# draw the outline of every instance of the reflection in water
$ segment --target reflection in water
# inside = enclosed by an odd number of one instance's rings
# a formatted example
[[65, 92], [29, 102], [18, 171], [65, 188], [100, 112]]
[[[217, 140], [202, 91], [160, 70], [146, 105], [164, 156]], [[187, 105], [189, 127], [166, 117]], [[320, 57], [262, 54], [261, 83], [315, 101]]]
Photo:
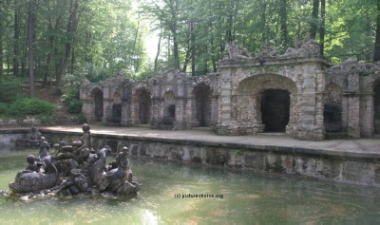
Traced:
[[[380, 220], [380, 194], [379, 189], [360, 186], [354, 186], [299, 178], [229, 170], [229, 169], [175, 163], [134, 158], [130, 159], [137, 181], [143, 185], [139, 196], [119, 200], [107, 199], [97, 196], [79, 196], [73, 199], [60, 199], [50, 196], [25, 202], [11, 198], [0, 198], [0, 223], [13, 224], [35, 223], [74, 224], [83, 223], [102, 224], [106, 223], [115, 224], [133, 223], [140, 224], [176, 224], [180, 223], [197, 224], [213, 223], [230, 224], [341, 224], [349, 223], [360, 224], [378, 224]], [[8, 189], [7, 185], [14, 180], [16, 173], [25, 167], [25, 156], [32, 152], [17, 152], [0, 157], [0, 189]]]

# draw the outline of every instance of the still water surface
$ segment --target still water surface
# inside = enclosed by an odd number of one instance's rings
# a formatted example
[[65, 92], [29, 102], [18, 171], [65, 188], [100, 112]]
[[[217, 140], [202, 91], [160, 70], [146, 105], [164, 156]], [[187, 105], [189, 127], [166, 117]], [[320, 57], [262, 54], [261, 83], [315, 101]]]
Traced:
[[[133, 158], [130, 161], [136, 180], [143, 185], [139, 195], [132, 198], [119, 200], [105, 199], [101, 197], [85, 196], [69, 199], [59, 199], [51, 196], [24, 202], [17, 199], [0, 197], [0, 224], [141, 224], [380, 224], [380, 189], [360, 186], [349, 185], [291, 177], [276, 176], [200, 166]], [[8, 189], [8, 183], [13, 182], [17, 172], [22, 170], [26, 165], [25, 156], [32, 152], [15, 152], [2, 153], [0, 160], [0, 190]]]

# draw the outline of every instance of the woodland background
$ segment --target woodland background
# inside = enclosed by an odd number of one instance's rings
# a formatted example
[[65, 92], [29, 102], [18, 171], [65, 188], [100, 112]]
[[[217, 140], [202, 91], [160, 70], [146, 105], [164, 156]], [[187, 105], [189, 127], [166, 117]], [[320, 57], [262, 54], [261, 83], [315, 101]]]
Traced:
[[[380, 61], [380, 1], [376, 0], [137, 0], [0, 0], [0, 102], [8, 103], [16, 100], [11, 97], [18, 84], [25, 82], [29, 83], [28, 97], [35, 97], [35, 81], [40, 81], [42, 87], [52, 83], [60, 93], [65, 84], [76, 88], [84, 76], [91, 81], [103, 80], [122, 70], [130, 78], [141, 79], [153, 76], [169, 68], [177, 68], [194, 76], [216, 71], [217, 63], [223, 56], [226, 43], [236, 42], [247, 49], [251, 55], [261, 52], [263, 43], [271, 42], [279, 54], [284, 53], [287, 48], [292, 46], [295, 38], [302, 39], [308, 34], [320, 43], [322, 55], [330, 58], [333, 63], [338, 63], [350, 58], [355, 58], [361, 61]], [[147, 47], [154, 48], [155, 55], [149, 55]]]

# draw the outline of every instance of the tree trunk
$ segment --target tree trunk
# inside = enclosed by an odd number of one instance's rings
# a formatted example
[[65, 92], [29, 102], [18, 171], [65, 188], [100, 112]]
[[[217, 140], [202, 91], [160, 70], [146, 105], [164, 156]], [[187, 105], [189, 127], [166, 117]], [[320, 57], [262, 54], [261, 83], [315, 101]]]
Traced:
[[191, 62], [192, 72], [192, 76], [195, 76], [196, 65], [194, 64], [196, 64], [195, 51], [195, 41], [194, 26], [194, 22], [191, 21], [190, 24], [190, 29], [191, 35], [190, 33], [191, 47], [190, 45], [191, 49]]
[[172, 31], [173, 37], [173, 51], [174, 63], [174, 67], [175, 69], [179, 69], [180, 68], [179, 63], [180, 65], [179, 60], [179, 47], [178, 43], [177, 34], [176, 30], [174, 30]]
[[317, 38], [316, 37], [318, 26], [319, 2], [319, 0], [313, 0], [313, 4], [312, 15], [311, 14], [312, 20], [310, 22], [310, 37], [313, 39]]
[[[0, 19], [0, 82], [2, 81], [3, 73], [3, 36], [4, 32], [3, 21], [1, 17]], [[2, 12], [1, 12], [2, 14], [4, 13]]]
[[191, 55], [191, 47], [190, 38], [187, 38], [187, 49], [184, 63], [183, 64], [182, 71], [186, 72], [187, 68]]
[[377, 3], [377, 9], [376, 26], [376, 36], [375, 40], [374, 55], [374, 61], [380, 61], [380, 1], [378, 0]]
[[154, 72], [157, 72], [158, 68], [158, 59], [160, 54], [161, 44], [161, 40], [162, 36], [160, 32], [158, 43], [157, 46], [157, 52], [155, 57], [154, 66]]
[[19, 56], [20, 58], [19, 51], [19, 46], [20, 28], [20, 18], [19, 9], [17, 8], [15, 8], [14, 15], [14, 37], [13, 52], [14, 56], [13, 57], [13, 74], [14, 76], [18, 76], [19, 74]]
[[27, 23], [27, 30], [28, 50], [28, 56], [29, 76], [29, 94], [30, 98], [35, 97], [34, 82], [34, 33], [36, 21], [36, 16], [34, 11], [35, 7], [35, 4], [32, 0], [29, 4], [28, 18]]
[[262, 27], [261, 38], [261, 42], [263, 43], [267, 42], [267, 35], [268, 37], [267, 33], [268, 33], [266, 26], [267, 18], [266, 10], [267, 12], [267, 3], [263, 0], [262, 3], [263, 1], [261, 17], [261, 22], [263, 23], [261, 29]]
[[320, 53], [323, 57], [324, 53], [324, 49], [325, 33], [325, 15], [326, 13], [325, 8], [326, 4], [325, 0], [321, 0], [321, 17], [320, 34]]
[[281, 36], [280, 37], [281, 43], [281, 47], [282, 49], [286, 49], [288, 41], [287, 21], [287, 0], [279, 0], [280, 8], [279, 12], [280, 20], [280, 32]]
[[63, 62], [59, 72], [58, 73], [56, 77], [57, 84], [57, 88], [62, 86], [62, 78], [66, 71], [68, 67], [70, 60], [72, 48], [73, 38], [73, 36], [76, 31], [78, 23], [77, 18], [77, 12], [79, 5], [79, 0], [71, 0], [70, 7], [71, 10], [67, 27], [67, 34], [69, 38], [65, 46], [65, 54]]

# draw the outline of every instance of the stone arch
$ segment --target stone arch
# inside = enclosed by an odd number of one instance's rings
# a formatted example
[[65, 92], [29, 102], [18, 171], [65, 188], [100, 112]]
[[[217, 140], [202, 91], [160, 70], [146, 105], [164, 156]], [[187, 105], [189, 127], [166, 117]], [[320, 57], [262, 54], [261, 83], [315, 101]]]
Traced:
[[376, 134], [380, 134], [380, 79], [378, 79], [374, 84], [373, 90], [374, 96], [374, 133]]
[[164, 125], [174, 125], [174, 121], [176, 120], [176, 102], [175, 95], [173, 91], [167, 91], [164, 95], [164, 112], [163, 121], [162, 121]]
[[336, 84], [332, 82], [332, 83], [327, 84], [325, 87], [325, 94], [323, 104], [324, 102], [323, 119], [323, 125], [326, 132], [334, 133], [341, 132], [342, 128], [342, 102], [341, 87], [340, 87]]
[[113, 102], [111, 111], [110, 122], [114, 123], [114, 125], [120, 125], [122, 118], [122, 96], [120, 92], [115, 92], [113, 96]]
[[258, 75], [255, 75], [247, 78], [241, 81], [238, 85], [237, 92], [242, 94], [246, 93], [249, 94], [253, 94], [260, 93], [267, 89], [275, 89], [286, 90], [290, 92], [291, 93], [296, 93], [298, 92], [297, 87], [294, 81], [284, 76], [275, 74], [262, 74]]
[[193, 96], [195, 101], [193, 107], [193, 112], [195, 112], [195, 117], [196, 125], [197, 125], [201, 127], [210, 126], [211, 122], [211, 94], [212, 92], [210, 86], [203, 82], [194, 87], [193, 92]]
[[249, 77], [243, 80], [238, 84], [236, 92], [238, 93], [237, 100], [232, 104], [236, 104], [237, 114], [240, 114], [239, 117], [243, 118], [244, 123], [252, 124], [250, 126], [256, 127], [257, 132], [283, 132], [287, 131], [289, 127], [296, 125], [296, 118], [295, 114], [296, 110], [298, 89], [294, 81], [289, 78], [275, 74], [262, 74]]
[[103, 118], [103, 111], [104, 107], [103, 98], [103, 93], [101, 89], [100, 88], [96, 88], [92, 90], [91, 95], [93, 97], [94, 101], [94, 110], [95, 120], [99, 122], [101, 122]]
[[149, 124], [151, 119], [151, 100], [150, 93], [145, 87], [137, 90], [136, 91], [135, 95], [137, 104], [136, 110], [136, 114], [138, 117], [140, 125], [141, 124]]

